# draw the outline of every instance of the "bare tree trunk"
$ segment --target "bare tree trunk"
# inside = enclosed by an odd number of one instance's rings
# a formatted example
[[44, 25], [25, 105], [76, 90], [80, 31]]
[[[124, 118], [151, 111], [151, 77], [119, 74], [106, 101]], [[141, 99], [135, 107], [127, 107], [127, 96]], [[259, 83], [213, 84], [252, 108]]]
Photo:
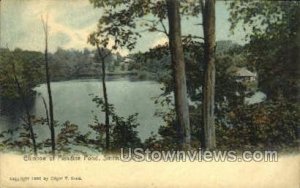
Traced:
[[108, 54], [103, 54], [106, 52], [101, 53], [101, 51], [99, 46], [97, 43], [97, 48], [99, 56], [101, 61], [102, 67], [102, 78], [103, 94], [104, 98], [105, 112], [105, 123], [106, 141], [106, 150], [108, 151], [110, 147], [110, 134], [109, 117], [109, 106], [107, 93], [106, 84], [105, 79], [106, 81], [106, 75], [105, 58], [106, 58]]
[[37, 155], [37, 148], [36, 143], [35, 136], [32, 124], [31, 117], [29, 110], [29, 108], [26, 102], [25, 95], [23, 91], [19, 81], [16, 74], [15, 68], [15, 64], [13, 63], [12, 62], [13, 69], [13, 73], [14, 79], [18, 89], [18, 93], [20, 94], [23, 105], [25, 109], [26, 116], [27, 122], [25, 122], [29, 128], [30, 135], [30, 139], [31, 137], [33, 147], [34, 155]]
[[173, 71], [174, 86], [175, 104], [176, 112], [178, 123], [181, 140], [181, 145], [182, 149], [189, 150], [190, 148], [191, 137], [190, 134], [190, 129], [189, 110], [187, 92], [185, 69], [184, 55], [181, 37], [180, 11], [179, 13], [180, 2], [177, 0], [166, 0], [168, 9], [169, 31], [169, 42]]
[[[299, 66], [295, 67], [299, 70], [300, 70], [300, 56], [299, 58], [300, 52], [300, 23], [299, 23], [300, 21], [298, 20], [298, 26], [296, 32], [296, 48], [298, 52], [296, 58], [296, 64]], [[297, 10], [296, 14], [296, 18], [298, 17], [299, 19], [300, 15], [300, 11], [298, 8]], [[299, 89], [299, 87], [297, 88]], [[299, 94], [299, 90], [298, 91]]]
[[50, 123], [51, 141], [52, 155], [55, 156], [55, 150], [56, 146], [55, 141], [55, 133], [54, 122], [53, 103], [51, 88], [50, 80], [51, 80], [49, 71], [48, 52], [48, 20], [46, 20], [46, 23], [42, 18], [43, 28], [44, 26], [45, 40], [45, 65], [46, 77], [47, 87], [49, 102], [49, 111]]
[[204, 140], [204, 149], [211, 150], [216, 148], [215, 124], [214, 110], [215, 84], [215, 25], [215, 0], [205, 0], [205, 3], [201, 0], [200, 1], [202, 4], [203, 25], [204, 37], [204, 74], [203, 97], [203, 118]]
[[[300, 66], [300, 24], [298, 23], [298, 26], [296, 32], [297, 32], [296, 37], [296, 49], [297, 53], [296, 54], [296, 63], [297, 67], [296, 68], [298, 71], [299, 74]], [[300, 151], [300, 124], [298, 124], [296, 128], [296, 137], [298, 144], [298, 148]], [[300, 16], [300, 11], [298, 8], [295, 16], [299, 18]], [[298, 97], [296, 99], [298, 102], [300, 98], [299, 92], [300, 94], [299, 90], [299, 86], [297, 91]], [[299, 80], [298, 78], [298, 83], [300, 83]], [[299, 23], [300, 22], [299, 19], [298, 21]]]
[[47, 105], [44, 97], [42, 95], [43, 106], [44, 104], [46, 118], [47, 124], [51, 132], [49, 121], [49, 114]]

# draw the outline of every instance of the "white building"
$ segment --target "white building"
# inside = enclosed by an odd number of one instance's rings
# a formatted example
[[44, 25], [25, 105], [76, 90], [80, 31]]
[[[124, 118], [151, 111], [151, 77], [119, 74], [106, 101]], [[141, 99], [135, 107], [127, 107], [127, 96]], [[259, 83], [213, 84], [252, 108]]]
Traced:
[[245, 68], [238, 68], [236, 72], [235, 73], [236, 78], [237, 76], [237, 81], [240, 82], [253, 82], [257, 80], [257, 74], [252, 72]]

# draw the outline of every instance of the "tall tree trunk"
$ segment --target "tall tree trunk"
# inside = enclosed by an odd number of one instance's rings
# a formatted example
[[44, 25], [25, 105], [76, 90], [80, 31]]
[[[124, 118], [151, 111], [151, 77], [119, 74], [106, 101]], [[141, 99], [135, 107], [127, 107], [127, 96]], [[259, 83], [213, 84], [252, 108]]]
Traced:
[[46, 20], [46, 22], [43, 20], [42, 20], [44, 28], [45, 38], [45, 65], [46, 79], [48, 95], [49, 105], [50, 126], [51, 140], [52, 155], [55, 156], [56, 145], [55, 142], [55, 133], [54, 122], [53, 103], [50, 80], [51, 81], [49, 70], [48, 53], [48, 20]]
[[106, 81], [106, 72], [105, 61], [106, 55], [102, 53], [101, 52], [99, 45], [97, 43], [97, 48], [99, 56], [101, 61], [102, 67], [102, 78], [103, 94], [104, 98], [105, 112], [105, 123], [106, 141], [106, 150], [109, 151], [110, 145], [110, 135], [109, 118], [109, 106], [107, 93], [106, 84], [105, 79]]
[[37, 155], [37, 149], [35, 137], [33, 128], [32, 124], [31, 117], [29, 110], [29, 108], [26, 102], [25, 95], [23, 91], [19, 81], [16, 74], [15, 68], [15, 64], [13, 63], [12, 62], [13, 69], [13, 73], [14, 79], [18, 89], [18, 93], [20, 94], [23, 105], [25, 109], [26, 116], [27, 122], [25, 122], [27, 125], [29, 129], [30, 137], [31, 138], [33, 147], [34, 155]]
[[190, 149], [190, 143], [191, 141], [190, 130], [189, 109], [188, 102], [186, 80], [185, 70], [184, 55], [183, 48], [181, 38], [181, 33], [180, 14], [179, 10], [180, 4], [179, 0], [166, 0], [167, 4], [168, 11], [169, 29], [169, 42], [173, 71], [174, 86], [175, 104], [177, 119], [181, 140], [181, 147], [186, 150]]
[[[300, 68], [300, 21], [298, 18], [298, 22], [296, 32], [296, 58], [295, 56], [296, 64], [297, 73], [299, 76]], [[298, 143], [298, 147], [300, 150], [300, 124], [298, 124], [296, 128], [296, 136]], [[299, 86], [298, 84], [297, 95], [296, 100], [299, 101], [300, 99], [299, 91]], [[297, 10], [296, 14], [296, 18], [298, 17], [299, 19], [300, 15], [300, 11], [298, 8]], [[298, 76], [297, 82], [299, 85], [300, 81]]]
[[43, 106], [44, 104], [46, 118], [47, 124], [51, 132], [51, 128], [49, 122], [49, 114], [47, 104], [44, 97], [42, 95]]
[[204, 41], [204, 74], [203, 97], [203, 107], [202, 111], [203, 119], [204, 141], [204, 148], [208, 150], [216, 149], [215, 123], [214, 110], [215, 84], [215, 44], [216, 46], [215, 39], [215, 0], [205, 0], [205, 4], [200, 0], [202, 4], [203, 25]]

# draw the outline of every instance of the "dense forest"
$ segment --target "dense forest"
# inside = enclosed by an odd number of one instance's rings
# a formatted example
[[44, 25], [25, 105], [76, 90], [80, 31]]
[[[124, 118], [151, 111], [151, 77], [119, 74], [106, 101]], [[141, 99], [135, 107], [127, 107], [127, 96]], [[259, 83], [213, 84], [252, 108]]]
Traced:
[[[226, 3], [230, 17], [231, 32], [235, 33], [238, 27], [244, 28], [246, 44], [239, 44], [230, 40], [216, 41], [216, 33], [221, 32], [216, 29], [216, 0], [185, 1], [173, 0], [116, 1], [104, 0], [90, 0], [91, 5], [100, 10], [97, 29], [88, 36], [87, 41], [94, 50], [85, 48], [81, 50], [57, 48], [55, 52], [48, 52], [47, 20], [43, 20], [45, 35], [45, 52], [4, 48], [0, 48], [0, 116], [6, 113], [6, 108], [14, 108], [14, 113], [23, 114], [22, 122], [18, 127], [2, 131], [0, 135], [1, 139], [0, 149], [3, 153], [9, 151], [41, 154], [64, 154], [77, 152], [86, 153], [85, 147], [97, 152], [119, 152], [120, 148], [134, 148], [139, 147], [160, 150], [190, 150], [201, 148], [208, 150], [224, 150], [229, 149], [240, 150], [269, 149], [283, 151], [298, 151], [300, 140], [299, 78], [300, 10], [300, 3], [296, 1], [231, 1]], [[119, 114], [109, 95], [106, 81], [119, 77], [129, 77], [131, 81], [151, 80], [162, 85], [161, 92], [153, 101], [156, 105], [167, 107], [167, 111], [159, 111], [152, 115], [162, 118], [164, 123], [155, 134], [143, 141], [139, 138], [137, 129], [139, 112], [124, 117]], [[102, 120], [95, 114], [93, 123], [88, 125], [76, 125], [71, 119], [65, 122], [57, 122], [53, 107], [51, 89], [52, 82], [88, 78], [98, 79], [101, 84], [99, 91], [103, 97], [92, 95], [92, 101], [104, 116]], [[140, 33], [141, 28], [145, 32], [162, 34], [169, 40], [144, 52], [133, 51], [142, 35]], [[31, 111], [33, 100], [37, 94], [33, 89], [42, 84], [47, 84], [47, 97], [43, 99], [45, 116], [39, 117]], [[198, 19], [200, 23], [198, 35], [182, 33], [182, 18]], [[35, 129], [40, 126], [49, 126], [49, 138], [42, 141], [37, 141], [38, 135]], [[265, 93], [265, 98], [255, 102], [246, 101], [259, 92]], [[120, 48], [129, 50], [129, 54], [125, 56], [117, 52]], [[90, 131], [86, 133], [80, 131], [80, 126], [88, 126]]]

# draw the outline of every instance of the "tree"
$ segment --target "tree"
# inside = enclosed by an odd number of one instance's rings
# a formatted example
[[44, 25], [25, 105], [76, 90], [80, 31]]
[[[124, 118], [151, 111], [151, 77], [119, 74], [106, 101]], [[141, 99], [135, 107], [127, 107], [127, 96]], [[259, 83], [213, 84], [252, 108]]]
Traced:
[[[106, 68], [105, 64], [106, 58], [110, 56], [111, 55], [111, 51], [107, 49], [106, 48], [107, 44], [106, 40], [99, 40], [97, 37], [97, 33], [92, 33], [89, 37], [88, 42], [97, 47], [98, 57], [99, 61], [101, 62], [102, 72], [102, 85], [104, 101], [105, 121], [105, 128], [106, 138], [105, 136], [106, 142], [106, 150], [108, 151], [110, 148], [110, 122], [109, 118], [110, 114], [108, 98], [106, 84], [105, 79], [106, 81]], [[100, 45], [102, 45], [105, 47], [100, 48]]]
[[[42, 75], [41, 63], [43, 58], [43, 54], [39, 52], [28, 51], [24, 51], [18, 48], [11, 52], [9, 49], [1, 49], [0, 60], [0, 98], [1, 98], [0, 102], [3, 110], [8, 105], [14, 108], [14, 113], [17, 113], [17, 118], [24, 114], [24, 117], [21, 117], [22, 121], [23, 121], [22, 125], [26, 132], [20, 132], [21, 141], [14, 141], [18, 147], [23, 148], [25, 146], [32, 147], [35, 155], [37, 154], [38, 146], [36, 142], [36, 135], [34, 132], [34, 126], [38, 124], [38, 120], [30, 111], [33, 100], [36, 92], [32, 89], [42, 82]], [[19, 129], [20, 127], [15, 128]]]
[[[182, 13], [179, 11], [180, 5], [178, 1], [173, 7], [173, 3], [165, 0], [157, 1], [153, 1], [149, 0], [145, 1], [111, 1], [107, 0], [103, 1], [95, 0], [90, 0], [95, 7], [102, 8], [104, 9], [103, 14], [99, 21], [98, 28], [98, 32], [107, 37], [107, 42], [112, 39], [114, 43], [113, 48], [121, 47], [125, 47], [130, 50], [134, 48], [138, 38], [141, 37], [140, 32], [136, 26], [138, 24], [147, 29], [143, 32], [161, 32], [165, 34], [169, 37], [169, 34], [163, 21], [168, 17], [167, 4], [166, 2], [168, 2], [171, 8], [169, 8], [170, 17], [169, 22], [176, 24], [176, 27], [172, 28], [172, 35], [170, 32], [170, 43], [173, 43], [173, 40], [176, 40], [173, 46], [169, 48], [176, 54], [173, 58], [174, 66], [178, 66], [173, 69], [174, 73], [175, 88], [174, 92], [175, 100], [177, 104], [176, 108], [178, 121], [177, 123], [180, 128], [185, 130], [181, 130], [181, 139], [182, 137], [181, 143], [189, 148], [190, 136], [188, 105], [187, 100], [185, 74], [182, 50], [182, 45], [177, 46], [179, 41], [181, 44], [181, 35], [176, 34], [181, 29], [179, 24], [180, 18], [179, 14]], [[155, 16], [149, 19], [148, 18], [149, 14]], [[183, 12], [189, 11], [191, 9], [185, 9]], [[180, 57], [181, 59], [177, 61], [176, 57]], [[185, 8], [188, 2], [184, 2]]]
[[48, 122], [50, 126], [51, 140], [52, 155], [55, 156], [55, 131], [53, 106], [53, 102], [51, 89], [51, 85], [50, 81], [51, 81], [49, 70], [48, 50], [48, 36], [49, 32], [48, 27], [48, 17], [45, 21], [42, 17], [42, 21], [45, 37], [45, 50], [44, 54], [45, 60], [45, 67], [46, 79], [48, 95], [49, 109], [49, 118], [50, 122]]
[[183, 137], [179, 140], [181, 140], [183, 149], [190, 149], [190, 143], [191, 141], [190, 128], [189, 111], [188, 102], [186, 82], [185, 66], [183, 49], [181, 35], [180, 12], [179, 13], [180, 2], [177, 0], [167, 0], [167, 4], [169, 25], [169, 45], [171, 56], [172, 65], [173, 71], [174, 89], [175, 101], [175, 105], [180, 136]]
[[10, 61], [12, 68], [12, 73], [15, 84], [17, 88], [17, 91], [19, 95], [21, 98], [22, 103], [24, 107], [26, 116], [26, 119], [24, 120], [27, 126], [27, 128], [25, 128], [29, 130], [30, 137], [32, 141], [32, 144], [34, 155], [37, 155], [37, 147], [34, 130], [33, 129], [32, 117], [30, 113], [30, 112], [26, 99], [26, 94], [23, 89], [16, 72], [16, 70], [15, 61], [14, 63], [12, 59], [12, 61]]
[[[139, 125], [137, 121], [138, 112], [127, 117], [123, 117], [116, 115], [115, 108], [113, 104], [108, 105], [109, 110], [109, 114], [111, 118], [111, 121], [109, 126], [110, 136], [109, 152], [118, 152], [121, 148], [125, 149], [138, 147], [142, 147], [142, 144], [137, 132], [136, 129]], [[85, 143], [91, 143], [95, 149], [102, 151], [106, 144], [106, 138], [103, 137], [106, 133], [106, 128], [104, 124], [100, 123], [97, 114], [94, 118], [94, 124], [89, 125], [89, 127], [96, 131], [98, 135], [95, 140], [93, 139], [89, 139], [89, 133], [84, 136]], [[96, 104], [97, 108], [101, 108], [101, 110], [105, 112], [107, 108], [104, 99], [94, 95], [93, 102]]]
[[203, 111], [202, 109], [203, 127], [204, 134], [202, 137], [204, 138], [203, 142], [206, 149], [213, 149], [216, 147], [215, 126], [214, 108], [215, 102], [215, 98], [214, 100], [215, 94], [215, 46], [216, 48], [215, 39], [215, 0], [205, 0], [205, 2], [201, 0], [200, 3], [201, 3], [203, 22], [204, 44], [204, 83], [202, 87], [203, 93]]

